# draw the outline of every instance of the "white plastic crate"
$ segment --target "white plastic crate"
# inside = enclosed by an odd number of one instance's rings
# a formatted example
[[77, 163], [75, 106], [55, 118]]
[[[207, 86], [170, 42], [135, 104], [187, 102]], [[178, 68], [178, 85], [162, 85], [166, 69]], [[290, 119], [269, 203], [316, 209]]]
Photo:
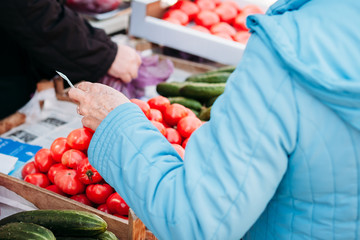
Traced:
[[[159, 0], [133, 0], [131, 5], [132, 11], [129, 29], [129, 34], [133, 36], [143, 38], [151, 42], [164, 46], [172, 48], [202, 57], [223, 64], [236, 65], [240, 60], [246, 45], [240, 43], [197, 31], [185, 26], [176, 25], [160, 19], [161, 17], [167, 9]], [[239, 0], [238, 2], [240, 6], [244, 6], [248, 4], [254, 4], [254, 1], [249, 1]], [[259, 1], [256, 2], [258, 6], [265, 11], [268, 6], [266, 6], [265, 1], [262, 6]]]

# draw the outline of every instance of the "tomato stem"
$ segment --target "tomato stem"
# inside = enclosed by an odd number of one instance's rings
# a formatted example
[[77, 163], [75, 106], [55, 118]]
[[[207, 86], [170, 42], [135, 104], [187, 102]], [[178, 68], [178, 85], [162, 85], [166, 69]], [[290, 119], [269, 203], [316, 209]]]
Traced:
[[92, 177], [94, 174], [92, 170], [88, 170], [87, 169], [86, 174], [90, 181], [92, 181]]

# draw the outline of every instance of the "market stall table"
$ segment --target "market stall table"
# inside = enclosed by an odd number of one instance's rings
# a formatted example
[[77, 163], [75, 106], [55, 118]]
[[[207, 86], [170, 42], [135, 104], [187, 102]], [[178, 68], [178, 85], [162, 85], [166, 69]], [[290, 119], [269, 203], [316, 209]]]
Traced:
[[[146, 227], [130, 208], [128, 220], [114, 216], [55, 193], [31, 184], [22, 180], [19, 174], [20, 168], [12, 177], [6, 174], [0, 173], [0, 186], [1, 186], [19, 195], [40, 209], [69, 209], [89, 211], [98, 215], [104, 219], [108, 225], [108, 230], [112, 231], [120, 239], [153, 239], [157, 239]], [[42, 87], [48, 90], [54, 87], [54, 94], [53, 98], [40, 102], [42, 111], [41, 117], [46, 119], [50, 118], [59, 120], [55, 123], [63, 122], [63, 125], [49, 125], [48, 121], [40, 123], [40, 126], [34, 127], [37, 123], [27, 123], [24, 119], [12, 128], [13, 126], [6, 130], [2, 137], [8, 137], [15, 138], [21, 136], [14, 133], [22, 130], [35, 131], [39, 136], [28, 141], [29, 144], [36, 144], [45, 147], [49, 147], [52, 141], [60, 135], [66, 136], [68, 132], [77, 127], [81, 127], [81, 117], [76, 115], [75, 104], [70, 102], [66, 94], [69, 89], [64, 89], [63, 80], [57, 77], [50, 81], [44, 81]], [[169, 81], [183, 81], [185, 77], [191, 74], [204, 72], [215, 68], [215, 67], [166, 56], [160, 55], [160, 59], [168, 58], [173, 62], [175, 69], [174, 75], [170, 77]], [[42, 130], [44, 135], [39, 134]], [[154, 90], [148, 93], [154, 93]], [[39, 119], [40, 122], [45, 119]], [[19, 141], [24, 140], [20, 138]]]

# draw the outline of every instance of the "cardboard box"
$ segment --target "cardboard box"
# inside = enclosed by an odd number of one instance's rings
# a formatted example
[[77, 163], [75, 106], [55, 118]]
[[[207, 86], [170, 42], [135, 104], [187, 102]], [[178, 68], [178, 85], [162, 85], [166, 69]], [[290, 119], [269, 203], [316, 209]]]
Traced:
[[[172, 48], [192, 54], [223, 64], [234, 65], [238, 65], [246, 45], [237, 42], [228, 40], [215, 36], [197, 31], [184, 26], [176, 25], [160, 19], [167, 9], [160, 0], [132, 0], [132, 13], [130, 21], [129, 31], [130, 35], [142, 38], [154, 43]], [[254, 1], [238, 0], [239, 6], [244, 6], [250, 3], [254, 3]], [[263, 6], [258, 3], [258, 6], [265, 11], [268, 6]]]

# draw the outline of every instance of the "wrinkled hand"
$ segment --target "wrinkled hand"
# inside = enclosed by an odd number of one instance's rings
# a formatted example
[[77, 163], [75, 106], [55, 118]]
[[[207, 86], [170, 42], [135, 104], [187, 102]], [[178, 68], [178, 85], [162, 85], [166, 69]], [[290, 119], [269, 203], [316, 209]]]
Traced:
[[108, 74], [116, 78], [120, 78], [123, 82], [127, 83], [131, 82], [131, 80], [136, 78], [138, 73], [139, 66], [141, 65], [141, 58], [134, 48], [132, 48], [125, 45], [118, 45], [118, 48], [116, 56], [109, 70], [108, 69]]
[[114, 109], [118, 106], [124, 103], [130, 102], [128, 98], [120, 92], [108, 86], [98, 83], [82, 82], [75, 88], [70, 89], [68, 93], [70, 98], [74, 101], [78, 103], [78, 113], [83, 116], [82, 122], [83, 126], [93, 129], [95, 131], [105, 117]]

